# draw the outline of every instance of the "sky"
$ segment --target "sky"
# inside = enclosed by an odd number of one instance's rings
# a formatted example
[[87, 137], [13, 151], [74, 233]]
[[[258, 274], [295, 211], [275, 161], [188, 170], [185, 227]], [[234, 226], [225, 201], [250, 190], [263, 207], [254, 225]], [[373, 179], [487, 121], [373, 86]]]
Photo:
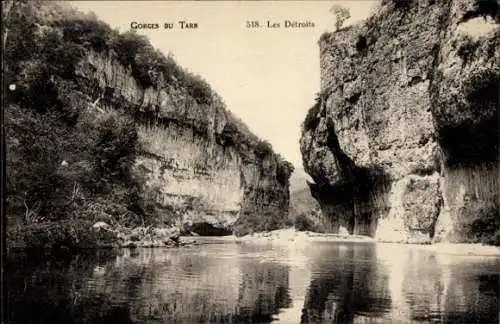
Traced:
[[[147, 35], [154, 47], [160, 50], [166, 55], [170, 52], [182, 67], [203, 77], [223, 99], [228, 109], [243, 120], [256, 135], [270, 142], [274, 149], [297, 167], [302, 168], [302, 160], [299, 146], [300, 126], [320, 89], [319, 48], [317, 43], [322, 32], [334, 30], [334, 17], [329, 10], [334, 4], [350, 8], [351, 18], [343, 25], [346, 26], [368, 17], [374, 5], [374, 1], [352, 0], [346, 1], [198, 1], [191, 2], [163, 1], [76, 1], [71, 4], [83, 11], [93, 11], [97, 17], [123, 32], [131, 30], [131, 23], [159, 23], [160, 29], [136, 29], [139, 33]], [[284, 28], [284, 20], [315, 23], [313, 28]], [[180, 28], [178, 21], [194, 22], [199, 26], [195, 29]], [[262, 28], [247, 28], [247, 21], [259, 21]], [[280, 23], [281, 28], [266, 28], [267, 21]], [[163, 23], [174, 23], [174, 29], [163, 29]]]

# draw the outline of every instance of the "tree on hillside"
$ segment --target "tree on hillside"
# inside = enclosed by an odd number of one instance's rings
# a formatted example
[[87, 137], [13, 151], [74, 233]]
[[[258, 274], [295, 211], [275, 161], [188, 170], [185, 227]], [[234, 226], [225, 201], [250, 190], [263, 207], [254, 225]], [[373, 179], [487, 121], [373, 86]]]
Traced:
[[335, 17], [335, 23], [336, 31], [337, 31], [341, 28], [345, 21], [349, 19], [351, 17], [349, 9], [341, 6], [339, 5], [333, 5], [330, 10], [330, 11]]

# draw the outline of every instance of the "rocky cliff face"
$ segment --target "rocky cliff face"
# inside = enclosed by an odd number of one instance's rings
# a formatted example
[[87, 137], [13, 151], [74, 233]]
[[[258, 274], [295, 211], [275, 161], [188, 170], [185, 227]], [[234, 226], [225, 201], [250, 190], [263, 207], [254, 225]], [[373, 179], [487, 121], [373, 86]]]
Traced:
[[280, 226], [288, 212], [289, 179], [293, 166], [273, 151], [270, 144], [254, 135], [242, 121], [232, 114], [206, 81], [180, 67], [171, 56], [166, 56], [154, 48], [147, 37], [133, 32], [118, 33], [91, 13], [85, 14], [65, 4], [40, 1], [11, 2], [7, 22], [9, 27], [4, 34], [6, 63], [4, 69], [7, 99], [6, 112], [6, 130], [9, 225], [16, 228], [47, 221], [78, 220], [107, 223], [126, 227], [179, 225], [187, 232], [216, 235], [274, 229]]
[[187, 230], [207, 234], [226, 234], [231, 232], [236, 221], [244, 221], [245, 215], [254, 214], [263, 218], [268, 217], [281, 218], [286, 216], [288, 208], [288, 174], [282, 177], [281, 160], [272, 151], [261, 154], [255, 150], [255, 143], [242, 143], [238, 146], [229, 144], [223, 135], [230, 118], [221, 100], [215, 95], [212, 103], [200, 103], [187, 94], [187, 89], [170, 82], [162, 88], [144, 88], [133, 77], [130, 70], [108, 55], [91, 52], [76, 67], [77, 82], [98, 110], [107, 108], [134, 112], [137, 123], [140, 148], [134, 166], [134, 174], [142, 185], [142, 196], [151, 202], [157, 213], [174, 215], [176, 222]]
[[413, 242], [421, 243], [435, 241], [480, 241], [498, 244], [500, 224], [498, 210], [498, 119], [500, 68], [500, 43], [499, 6], [496, 1], [451, 0], [447, 1], [394, 1], [383, 1], [376, 13], [365, 22], [322, 37], [319, 44], [321, 53], [321, 93], [306, 119], [300, 144], [305, 168], [315, 181], [310, 187], [324, 214], [332, 222], [334, 231], [343, 225], [351, 232], [373, 236], [382, 241]]

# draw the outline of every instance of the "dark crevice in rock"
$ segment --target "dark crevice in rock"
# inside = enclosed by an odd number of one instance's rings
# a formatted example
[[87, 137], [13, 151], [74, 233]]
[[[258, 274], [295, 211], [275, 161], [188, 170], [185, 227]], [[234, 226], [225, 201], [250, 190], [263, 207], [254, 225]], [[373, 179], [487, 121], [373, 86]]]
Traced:
[[412, 169], [412, 174], [413, 174], [421, 176], [429, 176], [437, 172], [439, 173], [439, 171], [437, 168], [433, 167], [428, 167], [426, 168], [417, 168], [413, 170]]
[[347, 102], [349, 102], [349, 104], [354, 105], [357, 103], [361, 95], [361, 93], [356, 93], [351, 96], [352, 97], [347, 98]]
[[429, 236], [432, 241], [435, 237], [437, 224], [439, 220], [439, 217], [441, 213], [441, 209], [443, 208], [444, 204], [444, 198], [443, 194], [442, 181], [438, 182], [438, 188], [439, 198], [437, 202], [436, 203], [436, 212], [433, 219], [433, 223], [431, 224], [430, 229]]
[[[326, 182], [319, 184], [309, 184], [312, 196], [319, 202], [322, 207], [323, 211], [337, 227], [340, 225], [346, 227], [351, 234], [360, 234], [372, 236], [375, 234], [376, 228], [370, 224], [376, 224], [373, 212], [377, 209], [383, 209], [385, 206], [378, 206], [379, 203], [374, 201], [374, 197], [382, 197], [385, 193], [387, 184], [390, 183], [390, 177], [385, 171], [378, 167], [375, 166], [371, 167], [355, 167], [352, 171], [353, 176], [348, 182], [332, 184]], [[361, 228], [355, 233], [353, 233], [355, 227]]]
[[194, 233], [201, 236], [227, 236], [232, 234], [232, 230], [225, 228], [217, 227], [212, 224], [205, 222], [198, 223], [194, 223], [190, 225], [185, 224], [183, 227], [183, 231], [181, 231], [181, 235], [184, 235]]
[[424, 79], [420, 76], [413, 76], [413, 78], [412, 76], [407, 84], [408, 88], [409, 87], [413, 86], [424, 81]]
[[498, 117], [498, 113], [496, 118], [484, 121], [474, 126], [469, 122], [454, 126], [448, 126], [444, 127], [439, 130], [440, 144], [443, 150], [445, 157], [445, 165], [449, 167], [480, 164], [486, 162], [498, 162], [498, 156], [499, 140], [498, 136], [499, 132]]
[[356, 50], [363, 55], [367, 54], [368, 46], [367, 39], [364, 35], [360, 35], [359, 34], [358, 39], [355, 45], [356, 46]]

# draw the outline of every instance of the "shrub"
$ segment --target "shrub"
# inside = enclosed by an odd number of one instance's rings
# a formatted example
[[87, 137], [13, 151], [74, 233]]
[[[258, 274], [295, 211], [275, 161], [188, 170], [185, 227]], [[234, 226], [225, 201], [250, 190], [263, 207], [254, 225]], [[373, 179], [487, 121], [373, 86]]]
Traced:
[[130, 179], [130, 170], [135, 158], [135, 148], [138, 138], [134, 123], [130, 120], [123, 117], [119, 117], [111, 115], [100, 124], [97, 129], [98, 133], [98, 139], [97, 144], [93, 149], [91, 155], [93, 156], [95, 168], [100, 175], [105, 179], [117, 178], [122, 179]]
[[39, 44], [36, 35], [37, 25], [40, 21], [38, 14], [37, 3], [28, 1], [13, 1], [8, 15], [2, 15], [2, 24], [3, 28], [2, 37], [5, 37], [3, 45], [5, 63], [10, 69], [15, 68], [15, 64], [33, 56], [37, 54], [39, 50]]
[[314, 130], [318, 125], [320, 120], [319, 115], [321, 104], [321, 100], [317, 99], [315, 104], [308, 110], [307, 114], [302, 126], [304, 132], [305, 131]]
[[457, 50], [457, 54], [463, 61], [463, 65], [468, 64], [473, 57], [474, 54], [479, 45], [479, 43], [474, 41], [470, 36], [466, 35], [465, 35], [463, 39], [461, 41], [459, 46]]
[[212, 91], [210, 87], [206, 81], [202, 79], [199, 75], [195, 75], [189, 72], [185, 72], [181, 79], [181, 82], [185, 88], [186, 87], [190, 96], [195, 99], [197, 103], [210, 105], [213, 101], [213, 96]]
[[275, 213], [270, 212], [263, 214], [246, 214], [240, 217], [234, 225], [233, 230], [234, 235], [238, 236], [242, 236], [259, 232], [269, 231], [276, 230], [282, 227], [284, 221], [281, 216], [279, 212], [275, 214]]
[[500, 219], [498, 203], [472, 199], [457, 211], [457, 219], [458, 221], [454, 229], [459, 239], [464, 241], [478, 243], [491, 244], [500, 246]]
[[[62, 158], [61, 134], [65, 130], [55, 126], [58, 115], [48, 114], [42, 114], [29, 110], [21, 110], [20, 107], [9, 105], [5, 110], [6, 123], [7, 159], [7, 188], [11, 203], [8, 207], [11, 211], [25, 212], [25, 205], [29, 208], [36, 204], [40, 204], [39, 212], [43, 215], [46, 211], [56, 214], [62, 205], [60, 201], [56, 202], [60, 196], [56, 193], [61, 189], [55, 172]], [[50, 200], [56, 203], [51, 206], [46, 203]]]
[[115, 234], [108, 231], [97, 231], [92, 228], [92, 223], [87, 221], [62, 221], [60, 222], [52, 222], [41, 224], [35, 224], [14, 230], [10, 230], [7, 236], [7, 246], [10, 249], [51, 249], [66, 248], [71, 250], [75, 250], [79, 248], [93, 248], [101, 246], [111, 246], [118, 241]]
[[255, 154], [260, 158], [264, 158], [274, 153], [273, 152], [272, 146], [268, 141], [264, 140], [259, 140], [261, 141], [258, 141], [254, 149]]
[[241, 134], [239, 132], [238, 128], [232, 122], [228, 121], [225, 125], [220, 135], [220, 138], [224, 146], [229, 146], [241, 143], [240, 142], [240, 138]]
[[277, 174], [277, 179], [282, 185], [286, 185], [288, 182], [290, 177], [294, 170], [294, 168], [293, 164], [288, 161], [283, 160], [281, 157], [278, 157], [279, 161], [278, 163]]
[[330, 32], [325, 32], [320, 35], [320, 42], [325, 42], [329, 41], [331, 34]]
[[398, 9], [406, 10], [410, 8], [413, 2], [413, 0], [392, 0], [393, 3], [395, 8]]
[[294, 226], [297, 231], [314, 231], [315, 226], [313, 222], [304, 214], [300, 214], [298, 215], [297, 215], [294, 222]]
[[113, 32], [109, 25], [96, 19], [91, 19], [90, 15], [85, 17], [80, 17], [70, 18], [64, 17], [54, 22], [54, 26], [58, 27], [62, 30], [64, 42], [66, 42], [83, 45], [86, 48], [95, 50], [99, 52], [109, 50], [112, 42]]

